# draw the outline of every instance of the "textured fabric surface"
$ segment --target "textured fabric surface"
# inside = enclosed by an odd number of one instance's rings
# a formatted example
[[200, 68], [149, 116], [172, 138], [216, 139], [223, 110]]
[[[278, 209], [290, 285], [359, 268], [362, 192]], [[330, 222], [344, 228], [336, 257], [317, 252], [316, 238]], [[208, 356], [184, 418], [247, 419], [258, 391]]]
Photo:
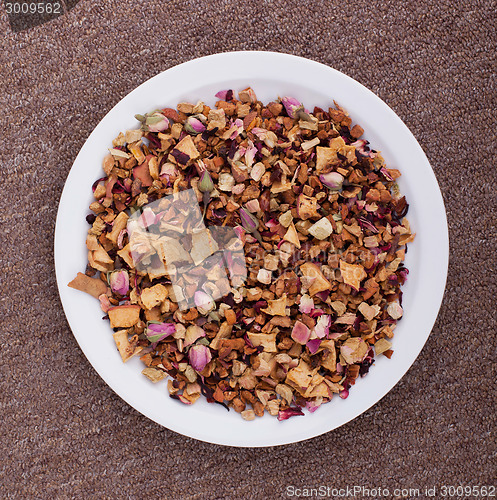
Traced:
[[[81, 0], [70, 12], [50, 22], [15, 34], [10, 30], [7, 16], [0, 6], [0, 47], [1, 169], [5, 195], [0, 198], [1, 261], [0, 440], [0, 498], [286, 498], [286, 486], [346, 486], [423, 488], [448, 484], [496, 484], [496, 298], [495, 257], [497, 199], [495, 157], [496, 131], [497, 3], [493, 0], [323, 1], [209, 1]], [[451, 238], [450, 269], [444, 301], [436, 325], [422, 353], [402, 381], [379, 403], [349, 424], [310, 441], [271, 449], [235, 449], [200, 443], [162, 428], [129, 407], [106, 386], [80, 351], [64, 317], [56, 286], [53, 265], [53, 236], [58, 200], [71, 165], [89, 133], [112, 106], [144, 80], [178, 63], [211, 53], [244, 49], [288, 52], [325, 63], [360, 81], [387, 102], [415, 134], [433, 166], [445, 199]]]

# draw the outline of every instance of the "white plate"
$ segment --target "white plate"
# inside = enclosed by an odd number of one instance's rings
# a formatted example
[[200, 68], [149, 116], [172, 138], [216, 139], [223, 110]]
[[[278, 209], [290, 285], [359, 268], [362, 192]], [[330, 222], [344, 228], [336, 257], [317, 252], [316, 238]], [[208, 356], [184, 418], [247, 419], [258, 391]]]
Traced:
[[[119, 102], [100, 122], [81, 149], [68, 176], [60, 201], [55, 233], [55, 264], [60, 297], [70, 326], [81, 348], [92, 365], [109, 386], [131, 406], [154, 421], [181, 434], [212, 443], [235, 446], [257, 447], [287, 444], [316, 436], [336, 428], [355, 418], [381, 399], [402, 377], [413, 363], [427, 340], [438, 313], [445, 286], [448, 263], [448, 232], [443, 201], [435, 176], [423, 151], [407, 127], [385, 103], [358, 82], [337, 71], [316, 62], [285, 54], [266, 52], [231, 52], [200, 58], [169, 69], [145, 82]], [[354, 386], [347, 400], [336, 397], [313, 413], [280, 422], [268, 415], [247, 423], [233, 411], [228, 412], [220, 406], [200, 400], [190, 407], [168, 397], [165, 380], [155, 385], [141, 375], [142, 363], [136, 358], [123, 365], [116, 349], [108, 322], [103, 320], [98, 300], [66, 286], [78, 271], [84, 272], [87, 260], [85, 242], [88, 225], [85, 220], [91, 200], [91, 184], [102, 175], [101, 164], [108, 147], [120, 131], [138, 127], [133, 115], [187, 101], [196, 102], [200, 99], [213, 106], [216, 91], [229, 88], [239, 90], [251, 85], [264, 103], [283, 95], [294, 96], [311, 109], [316, 105], [326, 109], [335, 100], [349, 111], [354, 123], [360, 124], [374, 149], [381, 150], [389, 167], [401, 169], [400, 188], [410, 204], [408, 217], [417, 237], [409, 247], [405, 265], [411, 270], [404, 289], [405, 314], [396, 331], [393, 346], [395, 353], [390, 361], [381, 355], [367, 375]]]

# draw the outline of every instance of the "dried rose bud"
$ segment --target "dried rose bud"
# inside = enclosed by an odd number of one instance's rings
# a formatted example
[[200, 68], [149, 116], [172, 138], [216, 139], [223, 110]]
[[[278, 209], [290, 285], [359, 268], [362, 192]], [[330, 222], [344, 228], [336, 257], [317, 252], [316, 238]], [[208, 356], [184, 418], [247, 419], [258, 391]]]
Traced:
[[294, 326], [291, 334], [291, 338], [296, 342], [300, 344], [305, 345], [309, 340], [311, 332], [309, 328], [302, 322], [297, 320]]
[[153, 343], [159, 342], [170, 335], [174, 334], [176, 330], [176, 325], [173, 323], [149, 322], [146, 329], [146, 335], [148, 340]]
[[330, 173], [320, 175], [319, 179], [323, 184], [330, 189], [335, 190], [341, 190], [344, 178], [340, 173], [336, 172], [328, 172]]
[[[358, 220], [359, 225], [360, 225], [363, 230], [366, 229], [370, 231], [375, 234], [379, 233], [379, 231], [373, 223], [368, 220], [364, 217], [359, 217]], [[378, 246], [377, 243], [376, 245], [372, 245], [374, 246]]]
[[169, 120], [161, 113], [155, 110], [155, 112], [148, 114], [144, 116], [140, 115], [135, 115], [135, 118], [142, 123], [142, 129], [151, 132], [161, 132], [167, 129], [170, 125]]
[[210, 312], [215, 308], [215, 302], [212, 297], [208, 294], [202, 291], [196, 291], [194, 295], [194, 299], [195, 305], [199, 313], [203, 315], [207, 315]]
[[201, 372], [205, 367], [212, 359], [212, 355], [210, 350], [207, 346], [203, 345], [195, 345], [190, 348], [188, 355], [190, 364], [197, 372]]
[[242, 224], [243, 227], [250, 233], [257, 231], [259, 227], [259, 223], [258, 219], [249, 212], [249, 211], [242, 207], [239, 211]]
[[200, 192], [204, 193], [211, 193], [214, 189], [214, 185], [211, 177], [208, 171], [206, 170], [204, 171], [203, 171], [198, 184], [198, 188]]
[[259, 226], [259, 220], [254, 216], [247, 210], [242, 207], [239, 210], [240, 217], [242, 225], [246, 230], [246, 231], [250, 233], [262, 244], [262, 239], [260, 234], [258, 230]]
[[293, 118], [297, 118], [299, 113], [304, 110], [304, 106], [296, 99], [292, 97], [284, 96], [281, 100], [289, 117]]
[[209, 202], [211, 198], [211, 193], [214, 189], [214, 185], [211, 177], [208, 171], [204, 170], [201, 175], [199, 180], [198, 187], [199, 191], [203, 193], [203, 201], [204, 207], [203, 216], [205, 216]]
[[129, 276], [126, 270], [120, 269], [122, 270], [117, 270], [112, 272], [108, 277], [108, 281], [111, 288], [113, 292], [123, 296], [128, 294], [129, 288]]
[[199, 119], [194, 116], [190, 116], [186, 121], [185, 125], [184, 127], [187, 132], [194, 134], [198, 134], [204, 132], [206, 129], [205, 125]]

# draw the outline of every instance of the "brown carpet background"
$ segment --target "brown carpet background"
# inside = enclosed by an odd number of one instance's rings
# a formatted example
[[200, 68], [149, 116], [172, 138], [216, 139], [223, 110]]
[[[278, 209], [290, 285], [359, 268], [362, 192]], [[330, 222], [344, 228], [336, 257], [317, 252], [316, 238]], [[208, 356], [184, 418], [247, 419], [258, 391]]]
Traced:
[[[496, 223], [497, 205], [496, 134], [497, 2], [493, 0], [436, 0], [278, 1], [81, 0], [68, 14], [27, 31], [12, 34], [2, 5], [0, 9], [0, 131], [0, 163], [3, 191], [0, 201], [1, 296], [0, 357], [0, 498], [99, 498], [232, 499], [286, 498], [286, 487], [348, 486], [421, 488], [445, 485], [497, 484], [496, 407], [497, 350], [496, 285]], [[111, 107], [144, 80], [178, 63], [212, 53], [244, 49], [288, 52], [326, 63], [363, 83], [395, 110], [416, 136], [433, 166], [445, 199], [451, 238], [450, 269], [444, 303], [430, 339], [408, 374], [385, 398], [352, 423], [310, 441], [271, 449], [240, 449], [220, 447], [188, 439], [156, 425], [122, 402], [103, 382], [84, 357], [70, 331], [58, 297], [53, 266], [53, 234], [59, 197], [71, 165], [90, 132]]]

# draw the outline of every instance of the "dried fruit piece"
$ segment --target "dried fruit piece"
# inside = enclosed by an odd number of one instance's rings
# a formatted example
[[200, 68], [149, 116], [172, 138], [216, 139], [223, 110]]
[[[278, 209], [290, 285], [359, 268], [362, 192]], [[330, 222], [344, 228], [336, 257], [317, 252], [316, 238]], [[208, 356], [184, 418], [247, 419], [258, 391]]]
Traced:
[[140, 309], [139, 305], [123, 305], [119, 306], [112, 307], [108, 310], [108, 314], [111, 328], [128, 328], [135, 325], [139, 321]]
[[363, 315], [365, 319], [369, 321], [371, 320], [379, 314], [381, 310], [380, 306], [376, 305], [371, 306], [366, 303], [367, 302], [362, 302], [358, 307], [359, 312]]
[[377, 340], [374, 346], [375, 351], [376, 355], [378, 355], [382, 354], [391, 349], [392, 345], [393, 344], [384, 338], [380, 338], [382, 339]]
[[99, 279], [89, 277], [82, 273], [78, 272], [76, 277], [67, 285], [73, 288], [84, 292], [89, 294], [98, 299], [103, 293], [104, 295], [107, 291], [107, 285]]
[[333, 231], [333, 227], [329, 220], [325, 217], [324, 217], [314, 224], [308, 229], [308, 233], [320, 240], [327, 239], [331, 235]]
[[167, 374], [163, 371], [155, 368], [149, 367], [148, 367], [143, 370], [142, 369], [142, 374], [146, 376], [148, 379], [154, 383], [156, 383], [162, 380], [167, 377]]
[[288, 229], [283, 238], [283, 240], [287, 241], [291, 243], [297, 247], [295, 248], [301, 248], [300, 240], [299, 239], [295, 226], [292, 221], [292, 223], [288, 226]]
[[120, 212], [114, 220], [112, 226], [111, 232], [106, 234], [107, 239], [116, 244], [118, 238], [122, 231], [126, 228], [128, 219], [129, 219], [128, 215], [124, 212]]
[[283, 296], [276, 300], [268, 300], [268, 307], [260, 310], [272, 316], [287, 316], [286, 310], [287, 304], [287, 295], [283, 293]]
[[316, 264], [310, 262], [306, 262], [300, 266], [300, 270], [303, 276], [307, 279], [310, 284], [309, 290], [309, 294], [313, 296], [320, 292], [326, 291], [331, 288], [331, 284], [325, 277], [319, 268]]
[[344, 342], [340, 349], [340, 353], [341, 355], [347, 363], [352, 364], [362, 362], [367, 353], [369, 349], [368, 345], [362, 338], [358, 337], [354, 337], [349, 339]]
[[315, 217], [319, 217], [318, 208], [318, 203], [317, 198], [313, 197], [306, 196], [305, 194], [300, 194], [297, 201], [297, 213], [300, 219], [305, 220]]
[[356, 290], [359, 291], [361, 281], [368, 276], [367, 275], [362, 265], [356, 265], [350, 264], [344, 261], [345, 260], [340, 260], [340, 269], [341, 273], [344, 283], [345, 283], [351, 286]]
[[206, 228], [199, 230], [195, 230], [192, 234], [192, 238], [191, 242], [192, 246], [190, 253], [192, 259], [196, 265], [200, 264], [206, 259], [220, 249], [210, 230]]
[[128, 338], [128, 333], [126, 329], [120, 330], [114, 333], [113, 336], [117, 348], [121, 356], [123, 362], [125, 362], [135, 355], [140, 353], [142, 351], [142, 347], [137, 347], [137, 335], [131, 342]]
[[200, 338], [205, 337], [206, 335], [205, 331], [200, 327], [196, 325], [190, 325], [186, 330], [184, 341], [184, 343], [185, 347], [190, 345], [194, 343]]
[[396, 320], [403, 316], [403, 310], [401, 306], [397, 303], [393, 302], [388, 305], [387, 312], [389, 314], [391, 318]]
[[140, 299], [145, 309], [149, 310], [156, 306], [161, 304], [168, 296], [168, 291], [165, 286], [161, 284], [157, 284], [152, 287], [146, 288], [143, 290], [140, 296]]

